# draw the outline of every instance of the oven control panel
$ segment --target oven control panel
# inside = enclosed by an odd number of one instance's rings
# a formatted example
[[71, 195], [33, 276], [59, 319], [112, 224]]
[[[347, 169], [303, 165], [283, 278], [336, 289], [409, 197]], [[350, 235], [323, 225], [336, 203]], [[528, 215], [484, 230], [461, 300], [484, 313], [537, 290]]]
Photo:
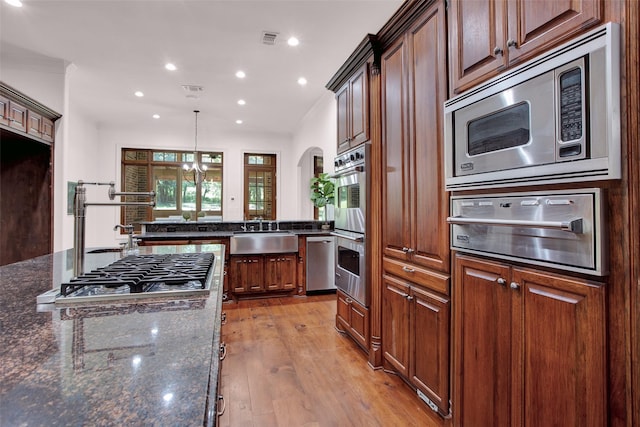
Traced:
[[335, 172], [338, 173], [345, 170], [351, 169], [355, 167], [364, 165], [366, 160], [368, 148], [368, 144], [363, 144], [361, 145], [341, 154], [336, 157], [334, 162]]

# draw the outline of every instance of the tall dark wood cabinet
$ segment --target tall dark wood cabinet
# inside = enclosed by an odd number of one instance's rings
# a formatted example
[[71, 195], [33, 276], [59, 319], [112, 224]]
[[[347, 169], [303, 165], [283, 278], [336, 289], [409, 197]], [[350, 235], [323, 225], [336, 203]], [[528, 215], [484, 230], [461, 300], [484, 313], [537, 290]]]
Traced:
[[53, 160], [53, 144], [55, 132], [54, 122], [60, 115], [0, 81], [0, 235], [0, 266], [50, 253], [53, 249]]
[[434, 411], [446, 416], [449, 412], [449, 348], [450, 344], [449, 235], [447, 222], [448, 204], [443, 182], [442, 157], [442, 106], [446, 98], [446, 27], [444, 1], [425, 4], [425, 9], [413, 17], [405, 31], [381, 53], [382, 185], [382, 240], [383, 260], [382, 345], [386, 365], [406, 379]]
[[523, 62], [542, 52], [574, 36], [603, 21], [603, 0], [579, 0], [568, 2], [554, 2], [542, 3], [538, 1], [522, 0], [483, 0], [475, 1], [451, 0], [448, 14], [450, 53], [450, 81], [452, 94], [458, 94], [495, 75], [509, 67]]
[[513, 266], [508, 264], [466, 256], [456, 256], [454, 295], [455, 324], [454, 343], [456, 368], [453, 410], [455, 426], [531, 425], [606, 426], [606, 390], [605, 288], [604, 284]]

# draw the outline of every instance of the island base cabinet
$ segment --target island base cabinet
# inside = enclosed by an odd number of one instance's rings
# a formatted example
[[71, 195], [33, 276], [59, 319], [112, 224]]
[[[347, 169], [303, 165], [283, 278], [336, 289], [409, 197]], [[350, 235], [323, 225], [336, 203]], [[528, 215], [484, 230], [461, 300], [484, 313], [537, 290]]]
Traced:
[[455, 426], [546, 426], [551, 425], [574, 426], [602, 426], [606, 424], [605, 286], [595, 282], [521, 268], [473, 257], [457, 255], [455, 260], [454, 303], [454, 385], [453, 414]]
[[369, 310], [354, 300], [345, 293], [338, 289], [336, 293], [337, 295], [337, 304], [336, 327], [339, 331], [345, 332], [368, 353], [369, 343]]
[[390, 275], [385, 275], [383, 295], [383, 325], [382, 330], [383, 356], [395, 371], [421, 392], [423, 398], [432, 410], [444, 416], [449, 414], [450, 381], [449, 377], [450, 317], [450, 299]]
[[271, 292], [291, 292], [297, 290], [298, 264], [298, 256], [294, 253], [288, 254], [250, 255], [232, 255], [229, 262], [230, 266], [230, 287], [234, 296], [257, 294], [265, 294]]

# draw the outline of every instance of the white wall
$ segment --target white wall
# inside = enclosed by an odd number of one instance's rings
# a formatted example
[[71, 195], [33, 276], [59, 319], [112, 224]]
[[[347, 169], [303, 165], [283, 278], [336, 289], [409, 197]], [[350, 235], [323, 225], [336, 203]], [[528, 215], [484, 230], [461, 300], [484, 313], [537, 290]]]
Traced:
[[297, 192], [300, 202], [298, 206], [298, 217], [304, 219], [313, 219], [313, 205], [309, 198], [309, 181], [313, 174], [313, 155], [319, 153], [323, 156], [324, 168], [324, 173], [333, 173], [334, 168], [333, 163], [337, 148], [336, 143], [337, 127], [335, 98], [333, 92], [327, 91], [316, 103], [303, 118], [293, 136], [294, 150], [294, 157], [297, 161], [297, 179], [298, 187]]

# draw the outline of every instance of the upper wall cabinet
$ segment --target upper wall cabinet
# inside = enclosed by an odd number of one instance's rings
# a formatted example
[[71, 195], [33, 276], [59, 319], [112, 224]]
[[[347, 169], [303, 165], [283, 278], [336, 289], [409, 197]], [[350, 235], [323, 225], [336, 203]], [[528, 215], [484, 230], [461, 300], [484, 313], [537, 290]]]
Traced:
[[15, 132], [23, 133], [40, 140], [47, 142], [54, 142], [55, 127], [54, 122], [61, 116], [57, 113], [32, 100], [14, 89], [0, 82], [0, 126], [10, 129]]
[[603, 6], [602, 0], [583, 0], [542, 2], [534, 0], [482, 0], [474, 1], [452, 0], [448, 12], [450, 87], [451, 95], [458, 94], [495, 75], [507, 68], [520, 63], [572, 37], [601, 22]]
[[337, 73], [333, 77], [326, 86], [336, 94], [337, 108], [337, 152], [338, 154], [369, 140], [370, 127], [369, 118], [370, 111], [369, 96], [369, 73], [374, 55], [374, 42], [375, 36], [368, 34], [358, 47]]
[[347, 150], [365, 141], [369, 140], [369, 117], [368, 86], [368, 63], [365, 63], [342, 87], [336, 94], [337, 106], [337, 152], [339, 153]]

